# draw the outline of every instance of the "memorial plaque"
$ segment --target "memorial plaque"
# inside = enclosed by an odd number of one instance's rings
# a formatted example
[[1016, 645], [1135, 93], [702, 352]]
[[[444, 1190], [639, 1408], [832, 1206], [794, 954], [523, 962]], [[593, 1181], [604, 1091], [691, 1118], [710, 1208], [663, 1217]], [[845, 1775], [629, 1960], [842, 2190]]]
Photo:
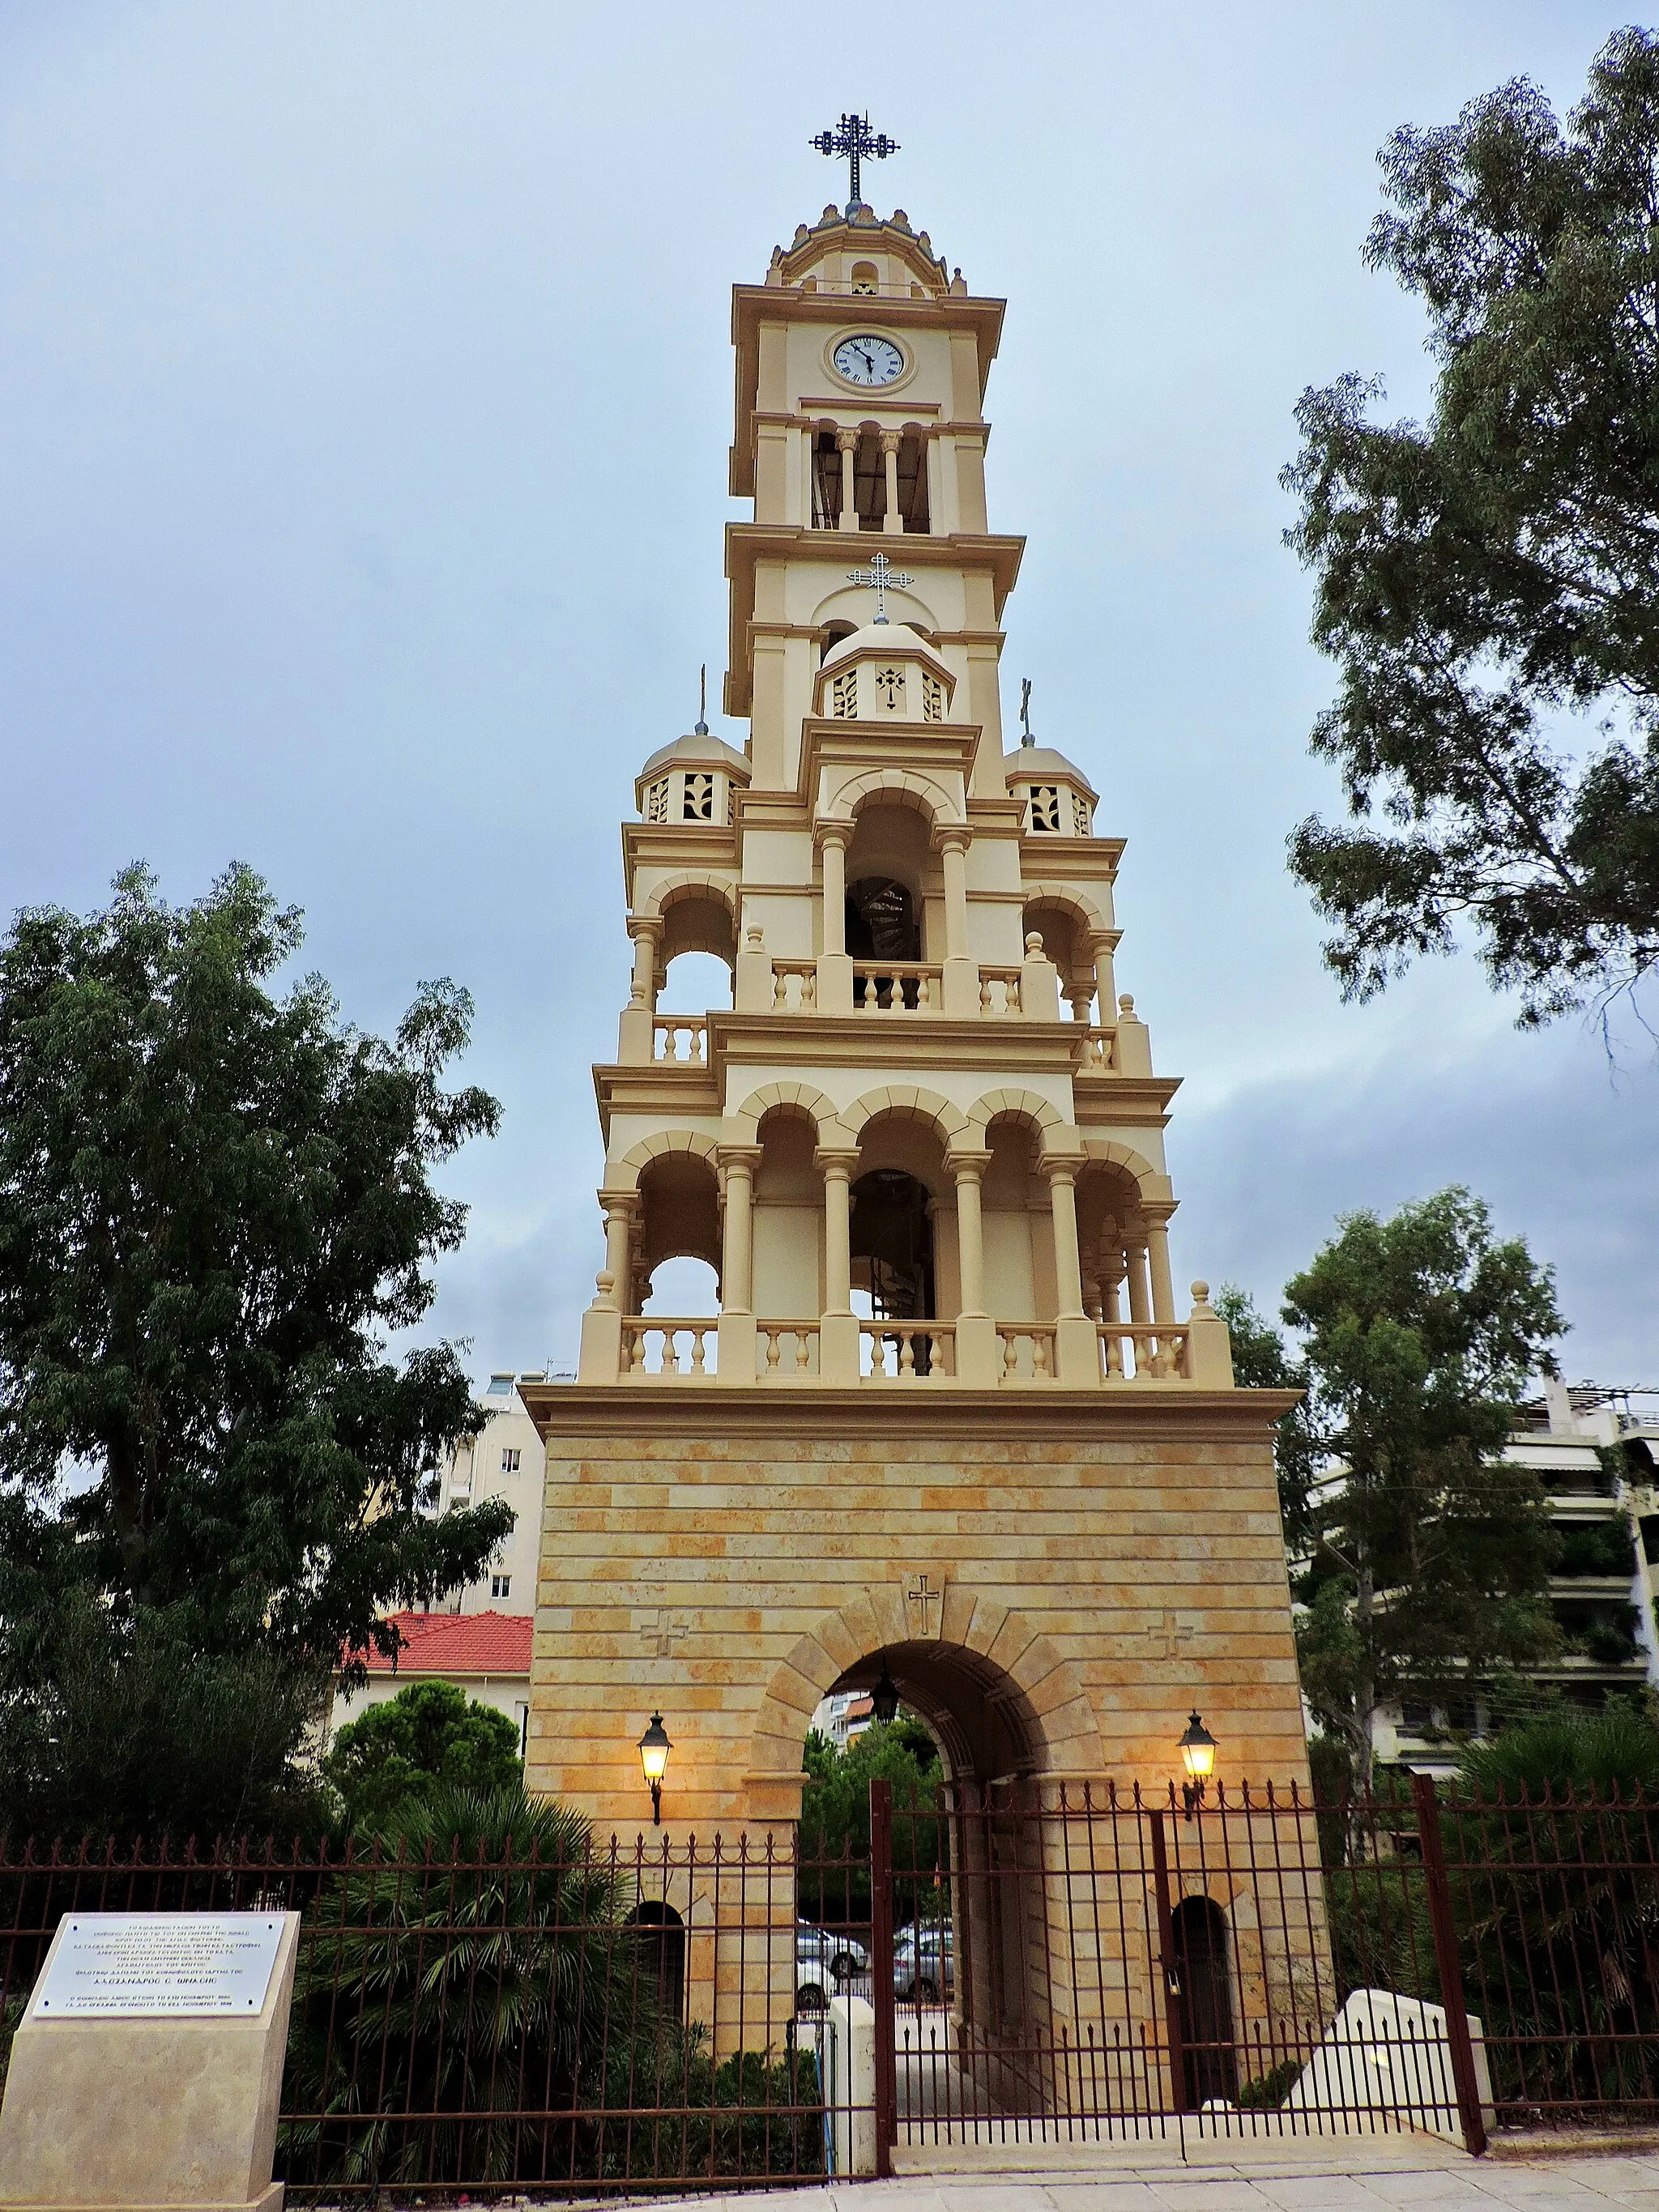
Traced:
[[264, 2005], [285, 1921], [283, 1912], [167, 1913], [107, 1912], [66, 1915], [62, 1934], [33, 2008], [41, 2020], [159, 2016], [255, 2016]]

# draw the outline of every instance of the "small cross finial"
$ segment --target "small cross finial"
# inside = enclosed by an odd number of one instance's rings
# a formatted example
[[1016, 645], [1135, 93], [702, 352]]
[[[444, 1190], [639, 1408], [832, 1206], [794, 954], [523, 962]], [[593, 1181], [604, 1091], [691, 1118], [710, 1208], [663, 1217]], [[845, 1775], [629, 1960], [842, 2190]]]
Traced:
[[700, 706], [699, 717], [695, 727], [694, 734], [700, 736], [708, 734], [706, 719], [706, 689], [707, 670], [706, 664], [702, 664], [700, 672]]
[[1021, 740], [1022, 748], [1032, 747], [1035, 742], [1030, 724], [1030, 700], [1032, 689], [1031, 678], [1022, 678], [1020, 705], [1023, 733]]
[[915, 580], [910, 574], [893, 568], [884, 553], [878, 552], [874, 556], [867, 569], [856, 569], [847, 574], [847, 580], [858, 586], [874, 588], [877, 594], [878, 606], [874, 621], [884, 625], [889, 621], [884, 611], [884, 595], [887, 589], [906, 587]]
[[900, 149], [897, 143], [883, 133], [872, 134], [868, 128], [867, 111], [864, 115], [842, 113], [836, 131], [825, 130], [809, 141], [811, 146], [826, 156], [848, 160], [850, 198], [846, 212], [849, 217], [861, 204], [861, 161], [865, 157], [880, 159]]

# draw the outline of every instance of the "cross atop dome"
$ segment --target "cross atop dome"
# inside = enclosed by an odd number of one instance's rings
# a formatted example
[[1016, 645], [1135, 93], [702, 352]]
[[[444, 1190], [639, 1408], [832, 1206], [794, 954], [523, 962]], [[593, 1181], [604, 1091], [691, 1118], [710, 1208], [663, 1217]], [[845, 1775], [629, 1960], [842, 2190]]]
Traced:
[[823, 131], [808, 143], [826, 157], [848, 159], [849, 165], [849, 199], [846, 212], [849, 218], [862, 204], [861, 182], [861, 162], [864, 158], [881, 159], [901, 149], [897, 143], [883, 133], [871, 133], [866, 114], [842, 113], [837, 129]]
[[877, 551], [867, 568], [848, 572], [847, 580], [857, 586], [873, 588], [877, 595], [876, 623], [884, 625], [889, 622], [884, 607], [886, 590], [902, 588], [915, 580], [909, 573], [894, 568], [884, 552]]

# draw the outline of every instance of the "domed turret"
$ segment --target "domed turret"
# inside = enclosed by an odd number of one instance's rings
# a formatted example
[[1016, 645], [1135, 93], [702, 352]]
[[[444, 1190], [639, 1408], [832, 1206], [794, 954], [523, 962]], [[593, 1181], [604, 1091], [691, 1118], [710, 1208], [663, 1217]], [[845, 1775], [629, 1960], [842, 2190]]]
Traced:
[[636, 778], [636, 806], [647, 823], [728, 823], [732, 818], [731, 790], [748, 787], [752, 771], [747, 757], [700, 725], [696, 730], [653, 752]]
[[1081, 770], [1055, 750], [1034, 744], [1024, 744], [1004, 757], [1005, 779], [1011, 794], [1025, 803], [1027, 832], [1075, 837], [1091, 836], [1094, 809], [1099, 796]]
[[956, 681], [945, 660], [918, 631], [908, 624], [877, 622], [841, 637], [828, 652], [816, 678], [815, 711], [821, 718], [941, 722], [947, 719]]

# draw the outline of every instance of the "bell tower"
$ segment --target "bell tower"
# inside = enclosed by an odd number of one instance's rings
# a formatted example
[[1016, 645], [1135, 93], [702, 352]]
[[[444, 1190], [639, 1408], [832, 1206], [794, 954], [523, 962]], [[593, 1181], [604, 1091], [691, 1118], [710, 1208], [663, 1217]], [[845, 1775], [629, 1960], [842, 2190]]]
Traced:
[[[1164, 1783], [1194, 1707], [1219, 1742], [1217, 1773], [1306, 1779], [1270, 1437], [1287, 1399], [1234, 1388], [1227, 1334], [1200, 1282], [1176, 1304], [1164, 1133], [1176, 1081], [1154, 1073], [1147, 1029], [1114, 981], [1120, 841], [1100, 832], [1090, 779], [1030, 734], [1005, 750], [999, 681], [1002, 616], [1024, 544], [988, 526], [984, 402], [1005, 303], [974, 295], [900, 210], [884, 222], [855, 198], [775, 251], [763, 283], [733, 290], [736, 407], [730, 486], [754, 511], [726, 532], [731, 628], [724, 709], [750, 729], [741, 752], [699, 726], [646, 760], [622, 842], [633, 978], [614, 1060], [594, 1071], [605, 1146], [605, 1249], [574, 1384], [522, 1387], [548, 1449], [528, 1779], [611, 1826], [640, 1822], [639, 1729], [659, 1710], [674, 1747], [661, 1796], [664, 1823], [750, 1827], [796, 1816], [804, 1735], [819, 1697], [888, 1676], [935, 1731], [954, 1776]], [[669, 964], [688, 951], [716, 954], [732, 974], [731, 1003], [691, 1017], [657, 1010]], [[655, 1311], [654, 1271], [680, 1255], [707, 1261], [719, 1281], [717, 1313]]]

